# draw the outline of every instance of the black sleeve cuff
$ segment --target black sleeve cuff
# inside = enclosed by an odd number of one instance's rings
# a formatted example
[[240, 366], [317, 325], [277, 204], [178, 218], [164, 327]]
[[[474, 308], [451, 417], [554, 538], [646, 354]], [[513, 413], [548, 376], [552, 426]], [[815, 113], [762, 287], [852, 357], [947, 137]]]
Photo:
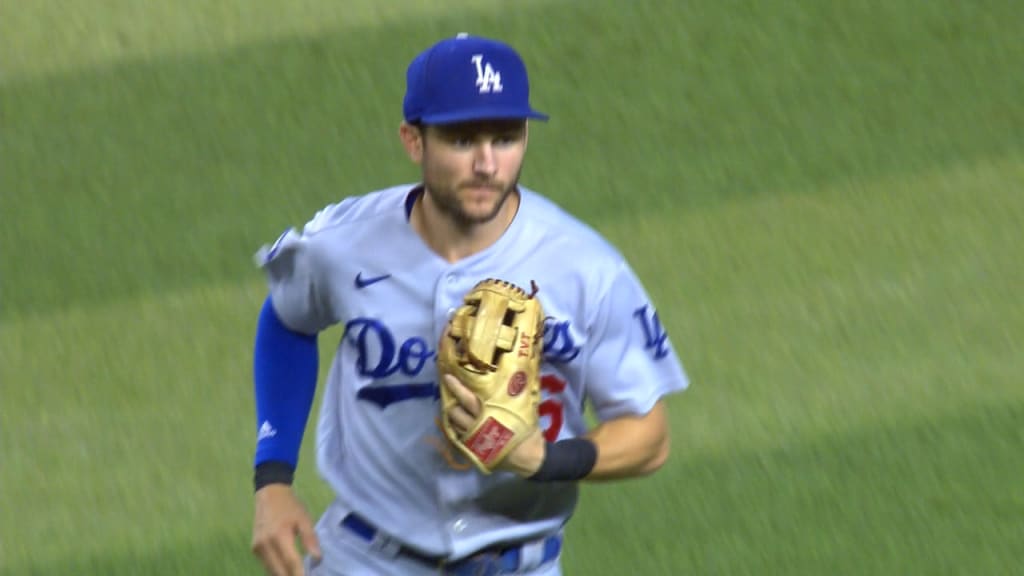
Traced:
[[263, 487], [270, 484], [281, 484], [292, 485], [294, 477], [294, 468], [288, 463], [277, 461], [267, 461], [259, 464], [255, 467], [254, 474], [254, 491], [257, 491]]
[[592, 440], [585, 438], [571, 438], [547, 444], [544, 460], [539, 470], [527, 479], [532, 481], [545, 482], [577, 481], [585, 477], [592, 471], [596, 464], [598, 454], [596, 445]]

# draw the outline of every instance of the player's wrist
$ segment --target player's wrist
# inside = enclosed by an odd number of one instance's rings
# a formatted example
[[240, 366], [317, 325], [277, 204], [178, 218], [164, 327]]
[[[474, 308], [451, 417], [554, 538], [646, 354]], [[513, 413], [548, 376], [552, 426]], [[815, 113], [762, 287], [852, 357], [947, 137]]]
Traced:
[[545, 457], [547, 444], [540, 430], [533, 431], [505, 460], [501, 465], [503, 469], [513, 472], [523, 478], [529, 478], [539, 470]]
[[538, 470], [527, 479], [538, 482], [553, 482], [578, 481], [589, 475], [596, 465], [598, 453], [596, 444], [588, 438], [572, 438], [551, 443], [547, 443], [544, 457]]
[[266, 461], [255, 466], [253, 480], [255, 493], [265, 486], [276, 484], [291, 486], [294, 479], [294, 467], [287, 463], [279, 461]]

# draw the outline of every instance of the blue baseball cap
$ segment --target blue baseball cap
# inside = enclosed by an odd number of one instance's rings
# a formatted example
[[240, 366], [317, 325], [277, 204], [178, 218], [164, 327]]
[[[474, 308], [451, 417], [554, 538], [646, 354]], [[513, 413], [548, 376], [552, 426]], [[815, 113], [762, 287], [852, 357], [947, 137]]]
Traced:
[[421, 122], [427, 124], [449, 124], [477, 120], [504, 119], [530, 119], [547, 120], [548, 116], [533, 109], [529, 102], [529, 85], [526, 67], [520, 56], [511, 46], [495, 40], [462, 34], [452, 38], [442, 40], [419, 54], [410, 64], [407, 71], [407, 89], [403, 104], [404, 119], [408, 122]]

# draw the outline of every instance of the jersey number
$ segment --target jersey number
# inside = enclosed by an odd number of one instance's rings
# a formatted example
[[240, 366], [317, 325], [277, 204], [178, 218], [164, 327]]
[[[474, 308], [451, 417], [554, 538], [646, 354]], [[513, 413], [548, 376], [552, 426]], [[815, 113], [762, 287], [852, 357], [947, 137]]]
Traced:
[[548, 442], [556, 442], [562, 427], [564, 418], [563, 403], [552, 395], [561, 394], [566, 386], [566, 382], [557, 376], [552, 374], [541, 376], [541, 389], [552, 396], [542, 402], [539, 407], [539, 415], [542, 417], [546, 416], [550, 419], [548, 425], [543, 431], [544, 438]]

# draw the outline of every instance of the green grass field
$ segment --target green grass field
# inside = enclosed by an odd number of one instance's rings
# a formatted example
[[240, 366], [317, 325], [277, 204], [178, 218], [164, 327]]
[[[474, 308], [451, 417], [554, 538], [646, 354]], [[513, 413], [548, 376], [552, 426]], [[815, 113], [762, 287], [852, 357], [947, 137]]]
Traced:
[[[689, 391], [671, 400], [674, 454], [660, 474], [638, 481], [588, 486], [570, 529], [563, 567], [568, 575], [799, 574], [1024, 574], [1024, 312], [1024, 99], [1024, 4], [1008, 1], [771, 2], [410, 0], [166, 2], [0, 2], [0, 575], [219, 575], [260, 573], [249, 552], [253, 431], [250, 354], [263, 283], [250, 255], [287, 226], [301, 224], [327, 202], [417, 177], [396, 140], [406, 64], [423, 45], [460, 31], [499, 36], [518, 46], [532, 69], [535, 102], [553, 121], [534, 126], [524, 179], [606, 234], [627, 254], [652, 294], [693, 383]], [[305, 443], [297, 488], [315, 514], [330, 501]], [[320, 340], [326, 356], [339, 334], [332, 330]]]

